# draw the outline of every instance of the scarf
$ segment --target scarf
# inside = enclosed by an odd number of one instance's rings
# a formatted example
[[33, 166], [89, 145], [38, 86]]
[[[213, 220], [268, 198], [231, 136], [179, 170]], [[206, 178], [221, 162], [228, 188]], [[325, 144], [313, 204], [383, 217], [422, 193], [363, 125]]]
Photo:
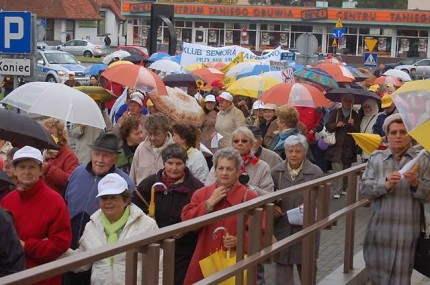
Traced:
[[[181, 177], [173, 179], [167, 176], [166, 172], [164, 170], [162, 173], [162, 181], [169, 189], [172, 184], [179, 184], [183, 182], [185, 177], [185, 174]], [[165, 191], [164, 188], [163, 191]]]
[[254, 156], [255, 155], [251, 152], [249, 152], [249, 153], [243, 156], [242, 157], [241, 174], [245, 173], [246, 171], [246, 167], [250, 162], [252, 165], [256, 165], [258, 163], [259, 159], [258, 157]]
[[296, 169], [292, 169], [289, 163], [287, 161], [287, 168], [292, 180], [294, 181], [300, 173], [300, 172], [303, 168], [304, 161], [303, 161], [300, 166]]
[[[120, 231], [125, 225], [130, 215], [130, 206], [127, 206], [125, 209], [123, 214], [120, 219], [113, 223], [110, 222], [103, 212], [102, 213], [101, 218], [105, 233], [107, 236], [107, 240], [108, 244], [114, 243], [118, 241], [118, 234]], [[111, 256], [110, 259], [111, 267], [113, 264], [114, 260], [114, 256]]]

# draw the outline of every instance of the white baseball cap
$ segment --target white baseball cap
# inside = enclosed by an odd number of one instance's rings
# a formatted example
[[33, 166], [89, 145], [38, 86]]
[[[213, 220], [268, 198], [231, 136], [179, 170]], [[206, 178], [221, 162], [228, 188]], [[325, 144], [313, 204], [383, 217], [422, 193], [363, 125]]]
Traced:
[[139, 92], [133, 92], [130, 96], [130, 100], [133, 101], [137, 103], [141, 106], [143, 106], [143, 102], [142, 101], [143, 95]]
[[225, 92], [225, 91], [221, 93], [217, 98], [218, 101], [222, 101], [226, 100], [231, 102], [233, 101], [233, 97], [229, 92]]
[[127, 190], [128, 189], [128, 185], [125, 179], [118, 174], [116, 173], [110, 173], [108, 174], [102, 178], [98, 184], [98, 195], [95, 197], [97, 198], [101, 196], [110, 195], [115, 195], [120, 194]]
[[253, 104], [252, 106], [252, 110], [255, 110], [262, 109], [263, 105], [263, 104], [260, 100], [256, 100]]
[[275, 104], [271, 104], [269, 103], [265, 104], [263, 103], [261, 107], [261, 109], [275, 110], [277, 109], [277, 105]]
[[43, 157], [41, 151], [33, 147], [29, 146], [25, 146], [15, 152], [14, 156], [12, 161], [14, 165], [19, 161], [23, 160], [30, 159], [36, 160], [39, 164], [43, 164]]
[[204, 102], [216, 102], [215, 96], [210, 94], [211, 95], [207, 95], [204, 100]]

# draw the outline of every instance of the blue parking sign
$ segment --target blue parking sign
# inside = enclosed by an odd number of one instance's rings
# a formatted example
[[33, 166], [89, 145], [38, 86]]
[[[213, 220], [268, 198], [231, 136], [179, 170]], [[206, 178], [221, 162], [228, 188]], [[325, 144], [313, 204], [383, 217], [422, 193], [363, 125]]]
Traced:
[[32, 28], [32, 17], [31, 12], [22, 12], [0, 11], [0, 53], [19, 54], [30, 54], [32, 50], [32, 42], [31, 38]]

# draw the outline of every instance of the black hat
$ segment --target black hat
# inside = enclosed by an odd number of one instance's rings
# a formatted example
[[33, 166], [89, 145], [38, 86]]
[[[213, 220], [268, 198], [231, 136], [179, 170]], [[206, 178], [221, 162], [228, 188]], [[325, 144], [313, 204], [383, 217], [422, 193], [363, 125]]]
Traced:
[[252, 125], [249, 125], [247, 126], [250, 131], [251, 129], [251, 131], [253, 134], [255, 138], [261, 138], [262, 136], [262, 132], [260, 128], [260, 127]]
[[114, 153], [119, 153], [120, 151], [119, 144], [119, 140], [117, 136], [115, 134], [111, 133], [101, 133], [92, 145], [88, 145], [93, 149]]

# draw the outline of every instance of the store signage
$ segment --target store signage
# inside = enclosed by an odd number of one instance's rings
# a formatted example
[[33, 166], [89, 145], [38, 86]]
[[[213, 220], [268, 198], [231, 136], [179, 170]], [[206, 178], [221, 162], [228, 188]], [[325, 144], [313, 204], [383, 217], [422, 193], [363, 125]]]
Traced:
[[5, 75], [31, 76], [31, 74], [30, 69], [31, 71], [30, 64], [30, 59], [14, 59], [0, 58], [0, 74]]
[[311, 20], [324, 19], [328, 19], [328, 9], [326, 8], [322, 9], [312, 9], [302, 10], [301, 12], [301, 16], [302, 20]]

